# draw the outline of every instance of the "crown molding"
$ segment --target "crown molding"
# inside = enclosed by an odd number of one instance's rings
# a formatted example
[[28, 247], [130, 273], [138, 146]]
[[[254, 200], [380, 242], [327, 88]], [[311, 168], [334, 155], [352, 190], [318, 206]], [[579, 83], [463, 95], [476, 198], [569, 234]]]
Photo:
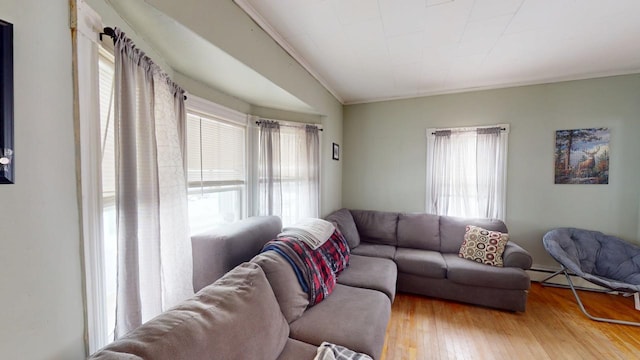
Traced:
[[640, 75], [640, 68], [636, 68], [638, 69], [609, 71], [589, 74], [584, 74], [568, 76], [558, 76], [535, 80], [527, 80], [501, 83], [485, 85], [463, 87], [457, 88], [447, 88], [431, 91], [422, 91], [405, 95], [383, 97], [345, 101], [343, 105], [347, 106], [400, 100], [407, 100], [425, 97], [448, 95], [491, 90], [502, 90], [520, 87], [544, 85], [549, 85], [566, 82], [577, 81], [593, 80], [610, 77], [621, 76]]

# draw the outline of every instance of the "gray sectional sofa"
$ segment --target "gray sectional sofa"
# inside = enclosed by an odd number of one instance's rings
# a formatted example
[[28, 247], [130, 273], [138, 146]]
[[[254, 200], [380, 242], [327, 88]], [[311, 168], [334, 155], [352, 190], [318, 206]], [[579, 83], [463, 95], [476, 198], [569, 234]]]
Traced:
[[406, 213], [340, 209], [325, 218], [336, 223], [348, 242], [352, 250], [351, 254], [378, 258], [393, 259], [398, 269], [397, 287], [398, 291], [458, 301], [512, 311], [525, 311], [527, 295], [531, 280], [525, 270], [529, 269], [532, 263], [532, 259], [528, 252], [512, 241], [508, 241], [503, 257], [504, 267], [497, 267], [481, 264], [458, 257], [458, 253], [463, 241], [466, 225], [475, 225], [492, 231], [508, 232], [506, 225], [501, 220], [481, 219], [467, 219], [421, 213]]
[[258, 253], [264, 244], [281, 232], [281, 220], [276, 217], [258, 217], [246, 219], [219, 230], [192, 237], [193, 251], [195, 296], [152, 320], [93, 355], [93, 359], [313, 359], [317, 348], [324, 340], [379, 359], [383, 348], [386, 329], [396, 290], [516, 311], [524, 311], [529, 280], [524, 270], [531, 265], [531, 258], [526, 251], [513, 243], [509, 243], [504, 255], [505, 268], [496, 268], [456, 257], [466, 224], [474, 224], [488, 229], [507, 231], [502, 221], [468, 220], [430, 215], [341, 209], [325, 218], [335, 223], [347, 240], [352, 250], [348, 268], [339, 275], [333, 292], [321, 302], [310, 308], [306, 292], [302, 290], [290, 265], [280, 256], [273, 252]]

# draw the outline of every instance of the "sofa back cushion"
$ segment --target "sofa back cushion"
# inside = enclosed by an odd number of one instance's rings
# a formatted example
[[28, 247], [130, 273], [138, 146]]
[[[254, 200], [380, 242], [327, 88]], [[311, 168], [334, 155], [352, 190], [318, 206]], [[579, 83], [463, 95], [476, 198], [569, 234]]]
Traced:
[[92, 356], [91, 359], [149, 359], [160, 360], [189, 359], [193, 360], [217, 358], [222, 359], [275, 359], [282, 352], [289, 334], [289, 327], [281, 312], [273, 292], [260, 266], [253, 263], [244, 263], [231, 271], [213, 284], [204, 288], [194, 296], [139, 327]]
[[440, 239], [439, 216], [437, 215], [422, 213], [399, 213], [397, 233], [398, 241], [398, 247], [426, 250], [440, 251]]
[[369, 210], [350, 210], [359, 234], [361, 241], [370, 243], [397, 246], [397, 233], [398, 213], [392, 212], [375, 211]]
[[251, 262], [258, 264], [263, 270], [270, 284], [284, 316], [288, 323], [293, 322], [301, 316], [309, 304], [308, 294], [302, 288], [295, 273], [291, 264], [281, 255], [274, 251], [265, 251], [252, 259]]
[[486, 229], [486, 230], [497, 231], [504, 233], [508, 233], [508, 230], [503, 221], [496, 219], [478, 219], [444, 216], [440, 216], [440, 239], [441, 243], [440, 250], [443, 253], [458, 253], [463, 242], [467, 224], [468, 225], [474, 225]]
[[264, 244], [270, 240], [275, 238], [282, 229], [282, 223], [280, 218], [276, 216], [263, 216], [259, 217], [251, 217], [216, 229], [192, 236], [193, 258], [193, 285], [196, 292], [215, 281], [236, 266], [251, 259], [260, 252]]
[[350, 211], [345, 208], [336, 211], [327, 216], [324, 220], [334, 223], [339, 230], [347, 241], [348, 245], [352, 249], [356, 247], [360, 244], [360, 236], [352, 215]]

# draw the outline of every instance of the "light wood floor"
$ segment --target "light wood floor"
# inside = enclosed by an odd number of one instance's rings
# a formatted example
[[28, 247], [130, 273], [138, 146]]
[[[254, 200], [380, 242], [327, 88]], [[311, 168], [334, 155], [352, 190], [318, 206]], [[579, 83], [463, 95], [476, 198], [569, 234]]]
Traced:
[[[516, 313], [494, 310], [482, 307], [398, 293], [392, 307], [391, 319], [388, 325], [382, 360], [438, 359], [553, 359], [640, 359], [640, 327], [617, 325], [591, 321], [581, 313], [570, 290], [542, 286], [534, 282], [529, 293], [526, 313]], [[581, 291], [580, 295], [587, 309], [593, 316], [612, 317], [630, 321], [640, 321], [640, 312], [634, 309], [633, 297], [628, 297]]]

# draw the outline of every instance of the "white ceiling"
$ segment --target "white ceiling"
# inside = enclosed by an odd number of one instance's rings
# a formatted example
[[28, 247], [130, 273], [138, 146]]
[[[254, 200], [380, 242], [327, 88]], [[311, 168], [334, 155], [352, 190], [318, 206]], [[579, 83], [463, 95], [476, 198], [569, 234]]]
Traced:
[[303, 0], [235, 0], [250, 15], [342, 102], [346, 104], [482, 89], [551, 82], [640, 72], [640, 0]]

